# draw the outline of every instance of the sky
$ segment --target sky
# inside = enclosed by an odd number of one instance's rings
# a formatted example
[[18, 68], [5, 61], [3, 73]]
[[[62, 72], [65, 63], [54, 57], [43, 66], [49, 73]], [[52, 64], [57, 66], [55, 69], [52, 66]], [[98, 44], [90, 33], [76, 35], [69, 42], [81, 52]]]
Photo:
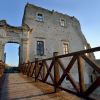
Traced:
[[[27, 3], [33, 4], [50, 10], [54, 10], [71, 16], [75, 16], [79, 21], [81, 25], [81, 29], [86, 38], [88, 42], [89, 44], [90, 42], [91, 47], [95, 47], [100, 46], [100, 0], [0, 0], [0, 20], [4, 19], [6, 20], [8, 24], [15, 26], [21, 26], [22, 19], [24, 11], [24, 8]], [[100, 59], [100, 52], [96, 52], [95, 55], [97, 59]], [[10, 46], [9, 48], [11, 49], [12, 47]]]
[[7, 66], [10, 66], [15, 67], [13, 66], [17, 67], [19, 62], [19, 44], [9, 43], [8, 42], [5, 46], [5, 48], [4, 52], [6, 52], [6, 59], [5, 63], [9, 65]]

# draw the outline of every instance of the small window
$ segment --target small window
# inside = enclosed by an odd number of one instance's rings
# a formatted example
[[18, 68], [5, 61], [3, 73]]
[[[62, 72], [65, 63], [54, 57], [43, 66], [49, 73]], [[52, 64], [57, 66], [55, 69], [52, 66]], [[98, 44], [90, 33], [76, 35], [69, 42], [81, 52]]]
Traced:
[[65, 20], [63, 19], [60, 20], [60, 25], [63, 26], [65, 26]]
[[43, 21], [43, 14], [39, 13], [38, 13], [36, 17], [36, 20], [39, 21]]
[[85, 45], [84, 47], [85, 51], [87, 48]]
[[[87, 50], [87, 48], [88, 47], [84, 46], [84, 49]], [[86, 56], [89, 56], [87, 55], [89, 54], [85, 53]]]
[[37, 41], [37, 55], [42, 56], [44, 55], [44, 42], [42, 41]]
[[63, 43], [63, 52], [64, 54], [68, 54], [68, 43]]

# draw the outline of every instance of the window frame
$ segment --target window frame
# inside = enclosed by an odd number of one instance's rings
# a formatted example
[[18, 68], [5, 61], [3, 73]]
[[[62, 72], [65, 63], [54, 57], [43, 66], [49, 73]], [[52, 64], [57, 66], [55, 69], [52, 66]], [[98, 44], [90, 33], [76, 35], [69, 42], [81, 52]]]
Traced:
[[60, 26], [65, 27], [65, 19], [64, 18], [60, 18]]
[[[63, 54], [68, 54], [69, 52], [69, 42], [63, 42]], [[65, 43], [66, 45], [68, 47], [65, 47]]]
[[[84, 46], [84, 50], [87, 50], [87, 46], [85, 44]], [[88, 56], [88, 53], [85, 53], [86, 56]]]
[[[41, 40], [38, 40], [36, 41], [36, 54], [37, 56], [44, 56], [44, 41]], [[42, 43], [42, 46], [43, 46], [41, 50], [41, 47], [39, 47], [38, 43], [40, 43], [40, 46], [41, 46], [41, 43]], [[42, 50], [42, 51], [41, 51]]]
[[[40, 22], [43, 22], [44, 21], [44, 17], [43, 13], [37, 12], [36, 15], [36, 20]], [[43, 15], [40, 17], [39, 14]]]

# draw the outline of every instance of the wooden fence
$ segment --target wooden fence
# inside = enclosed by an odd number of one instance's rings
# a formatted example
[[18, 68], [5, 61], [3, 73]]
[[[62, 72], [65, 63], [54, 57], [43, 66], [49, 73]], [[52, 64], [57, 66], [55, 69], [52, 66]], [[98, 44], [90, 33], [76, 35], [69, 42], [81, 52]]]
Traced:
[[[100, 86], [100, 66], [96, 66], [98, 65], [94, 63], [96, 62], [92, 60], [90, 56], [91, 56], [93, 52], [100, 51], [100, 47], [96, 47], [96, 48], [89, 49], [76, 52], [71, 53], [64, 55], [57, 55], [57, 51], [56, 54], [55, 52], [53, 57], [47, 59], [39, 60], [36, 58], [34, 62], [31, 62], [20, 64], [20, 70], [21, 72], [29, 77], [31, 77], [35, 78], [35, 82], [37, 80], [43, 81], [41, 82], [47, 83], [53, 86], [54, 86], [54, 90], [55, 92], [59, 89], [61, 89], [72, 93], [77, 94], [84, 97], [89, 97], [89, 96], [94, 90]], [[94, 81], [87, 87], [86, 85], [84, 71], [84, 67], [89, 67], [87, 66], [82, 66], [84, 65], [83, 62], [87, 63], [88, 66], [89, 64], [90, 69], [91, 69], [97, 73], [98, 75]], [[79, 77], [78, 83], [73, 77], [71, 71], [76, 63], [77, 65], [78, 66], [74, 69], [77, 69], [78, 75], [78, 79]], [[63, 84], [66, 80], [74, 87], [71, 89], [67, 88], [67, 84], [65, 87], [65, 83], [63, 86]], [[70, 60], [67, 64], [65, 63], [67, 59], [71, 59]], [[65, 58], [65, 62], [63, 61]]]
[[2, 77], [4, 72], [5, 66], [5, 65], [0, 59], [0, 79]]
[[0, 59], [0, 91], [1, 89], [4, 78], [3, 75], [4, 77], [4, 72], [5, 66], [4, 61], [3, 63]]

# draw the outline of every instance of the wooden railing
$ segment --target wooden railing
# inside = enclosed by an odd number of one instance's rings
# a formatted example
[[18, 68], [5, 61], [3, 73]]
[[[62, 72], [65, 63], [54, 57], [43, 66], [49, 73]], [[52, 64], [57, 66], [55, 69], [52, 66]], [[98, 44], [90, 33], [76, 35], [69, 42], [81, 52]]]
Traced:
[[[54, 53], [54, 56], [51, 58], [40, 60], [39, 60], [36, 58], [34, 62], [30, 62], [21, 64], [20, 66], [20, 70], [21, 72], [29, 77], [31, 77], [35, 78], [35, 82], [37, 80], [39, 80], [43, 82], [47, 83], [53, 86], [54, 86], [54, 90], [55, 92], [59, 90], [57, 89], [61, 89], [75, 94], [78, 95], [85, 97], [89, 97], [89, 96], [96, 88], [100, 86], [100, 66], [97, 66], [97, 63], [96, 65], [94, 60], [93, 62], [92, 56], [91, 58], [93, 52], [100, 51], [100, 47], [95, 47], [97, 48], [94, 48], [86, 50], [75, 52], [64, 55], [59, 55], [58, 57], [57, 53]], [[92, 84], [87, 84], [87, 82], [85, 82], [88, 78], [89, 75], [87, 76], [84, 74], [91, 73], [92, 75], [92, 71], [97, 73], [97, 77], [95, 77], [94, 81], [90, 82], [88, 82]], [[74, 78], [76, 77], [75, 74], [78, 76], [78, 80]], [[71, 84], [68, 88], [67, 86], [68, 84]], [[73, 86], [72, 88], [71, 86], [71, 85]], [[71, 89], [69, 88], [70, 87], [71, 87]], [[74, 71], [74, 75], [73, 73]], [[84, 77], [86, 76], [86, 78]], [[89, 67], [91, 68], [88, 68]]]
[[4, 61], [3, 63], [0, 59], [0, 79], [2, 77], [4, 72], [5, 66]]

